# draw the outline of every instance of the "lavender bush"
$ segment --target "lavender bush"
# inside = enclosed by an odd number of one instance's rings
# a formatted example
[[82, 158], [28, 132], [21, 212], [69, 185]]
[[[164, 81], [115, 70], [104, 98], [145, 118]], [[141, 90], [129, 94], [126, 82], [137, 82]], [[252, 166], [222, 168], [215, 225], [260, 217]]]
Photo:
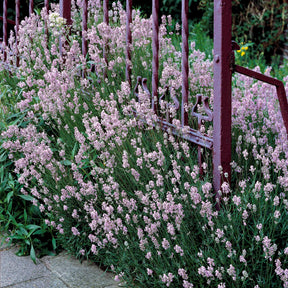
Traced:
[[[23, 96], [16, 106], [25, 114], [27, 122], [24, 128], [12, 125], [2, 134], [4, 148], [8, 150], [24, 194], [33, 196], [33, 202], [47, 218], [46, 223], [58, 231], [57, 239], [63, 246], [81, 259], [87, 258], [110, 267], [127, 287], [244, 287], [288, 287], [287, 257], [288, 253], [288, 202], [287, 198], [288, 182], [288, 143], [274, 88], [239, 75], [234, 76], [233, 103], [233, 155], [231, 183], [227, 182], [227, 175], [223, 175], [222, 198], [222, 209], [216, 212], [211, 181], [211, 154], [205, 152], [204, 176], [200, 177], [196, 159], [197, 150], [190, 144], [153, 126], [155, 120], [148, 95], [139, 87], [139, 102], [125, 79], [125, 13], [120, 4], [114, 4], [110, 14], [111, 27], [103, 24], [100, 1], [90, 0], [89, 5], [89, 28], [86, 36], [89, 42], [89, 54], [85, 59], [81, 54], [79, 32], [81, 28], [81, 0], [73, 4], [73, 33], [69, 34], [59, 13], [59, 7], [55, 4], [48, 16], [44, 11], [22, 21], [19, 33], [20, 68], [14, 71], [20, 81], [17, 85]], [[181, 52], [172, 44], [180, 30], [178, 26], [173, 34], [170, 30], [171, 16], [162, 18], [160, 29], [160, 95], [164, 92], [165, 85], [169, 85], [171, 95], [181, 95]], [[133, 11], [132, 35], [133, 39], [132, 56], [133, 86], [138, 75], [151, 77], [151, 51], [152, 19], [141, 19], [139, 11]], [[197, 92], [208, 95], [213, 109], [212, 62], [196, 49], [192, 41], [189, 58], [190, 68], [189, 81], [190, 97], [188, 110], [194, 104]], [[103, 44], [108, 45], [109, 55], [107, 64], [103, 58]], [[208, 124], [202, 130], [211, 135], [213, 127]], [[13, 35], [10, 39], [11, 50], [15, 45]], [[177, 116], [177, 111], [170, 108], [169, 113]], [[49, 29], [49, 36], [45, 35], [45, 24]], [[59, 51], [59, 38], [64, 46]], [[88, 74], [86, 78], [81, 77], [83, 70]], [[176, 118], [173, 124], [181, 126]], [[163, 114], [168, 106], [162, 105]], [[108, 75], [103, 80], [103, 70]], [[191, 125], [195, 124], [193, 119], [189, 119]]]

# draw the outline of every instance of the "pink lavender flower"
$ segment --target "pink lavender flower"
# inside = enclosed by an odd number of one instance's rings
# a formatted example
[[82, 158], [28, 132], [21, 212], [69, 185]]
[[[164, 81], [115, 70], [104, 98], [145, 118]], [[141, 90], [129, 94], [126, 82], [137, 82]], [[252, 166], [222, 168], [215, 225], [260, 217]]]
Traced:
[[147, 269], [147, 275], [151, 276], [153, 274], [153, 270], [148, 268]]
[[188, 278], [187, 271], [185, 269], [181, 268], [179, 268], [178, 271], [178, 275], [180, 276], [185, 280], [189, 279]]
[[177, 253], [181, 255], [179, 256], [183, 256], [184, 254], [183, 250], [182, 249], [179, 245], [175, 245], [174, 249], [176, 252]]
[[80, 236], [80, 233], [76, 227], [72, 227], [71, 230], [74, 236]]
[[152, 253], [150, 252], [148, 252], [145, 256], [145, 258], [150, 259], [152, 257]]
[[241, 204], [241, 197], [234, 195], [232, 199], [235, 205], [238, 206]]
[[170, 246], [169, 241], [165, 238], [163, 238], [162, 245], [162, 246], [166, 251]]
[[92, 244], [91, 246], [91, 250], [94, 255], [97, 255], [98, 253], [97, 248], [95, 244]]
[[264, 254], [265, 254], [265, 259], [270, 259], [268, 260], [272, 261], [272, 257], [275, 253], [277, 250], [277, 245], [275, 244], [272, 245], [271, 241], [272, 240], [267, 237], [269, 236], [265, 236], [262, 241]]
[[169, 272], [166, 276], [166, 274], [160, 275], [160, 278], [162, 282], [166, 284], [166, 285], [168, 288], [173, 281], [174, 276], [173, 274]]
[[194, 286], [194, 285], [186, 280], [183, 280], [183, 288], [193, 288]]
[[228, 275], [230, 275], [232, 277], [233, 281], [236, 281], [236, 272], [235, 268], [231, 263], [229, 267], [227, 270]]

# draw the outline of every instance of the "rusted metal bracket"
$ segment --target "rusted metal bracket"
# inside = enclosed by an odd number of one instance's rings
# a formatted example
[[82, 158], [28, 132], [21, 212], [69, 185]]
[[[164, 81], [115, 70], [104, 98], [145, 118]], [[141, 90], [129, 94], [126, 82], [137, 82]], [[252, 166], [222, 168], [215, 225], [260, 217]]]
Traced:
[[149, 95], [149, 96], [152, 102], [151, 94], [147, 86], [147, 78], [143, 78], [143, 80], [141, 76], [138, 76], [137, 78], [137, 82], [135, 87], [134, 90], [134, 95], [136, 96], [136, 100], [137, 102], [141, 102], [141, 100], [139, 98], [139, 90], [138, 88], [140, 84], [147, 95]]
[[[197, 117], [198, 121], [198, 125], [202, 125], [202, 121], [212, 121], [213, 119], [213, 113], [210, 108], [209, 105], [209, 98], [200, 94], [197, 94], [196, 97], [196, 103], [192, 108], [191, 116]], [[207, 115], [201, 115], [203, 114], [196, 112], [198, 111], [198, 107], [203, 103], [204, 111], [205, 111]]]
[[[198, 120], [198, 131], [201, 131], [201, 127], [204, 123], [206, 120], [206, 122], [214, 120], [213, 119], [213, 113], [210, 108], [209, 105], [209, 101], [207, 96], [203, 97], [203, 95], [199, 94], [196, 95], [197, 98], [196, 103], [192, 108], [191, 115], [197, 118]], [[198, 155], [199, 171], [200, 175], [203, 175], [203, 169], [202, 165], [203, 155], [201, 145], [198, 145]], [[207, 115], [204, 115], [198, 112], [198, 110], [199, 106], [203, 103], [204, 110]]]
[[[167, 118], [167, 111], [166, 113], [166, 119], [160, 116], [157, 116], [156, 123], [152, 126], [159, 125], [163, 131], [169, 132], [199, 146], [211, 149], [213, 148], [213, 139], [207, 135], [202, 133], [198, 130], [188, 127], [185, 133], [181, 133], [176, 125], [172, 124], [169, 114]], [[212, 121], [213, 117], [212, 112], [209, 107], [208, 101], [208, 97], [203, 97], [199, 94], [197, 97], [197, 103], [193, 106], [192, 110], [191, 115], [198, 118], [198, 123], [202, 121]], [[141, 99], [139, 99], [139, 85], [141, 86], [144, 92], [148, 95], [150, 99], [152, 98], [151, 94], [147, 86], [147, 78], [143, 78], [138, 75], [136, 85], [134, 89], [134, 93], [137, 102], [141, 102]], [[172, 96], [173, 104], [168, 103], [167, 108], [172, 107], [177, 110], [181, 109], [180, 108], [180, 103], [176, 96]], [[198, 107], [202, 102], [202, 98], [204, 105], [204, 110], [208, 115], [203, 115], [197, 112]], [[163, 101], [169, 90], [169, 86], [165, 86], [165, 90], [163, 94], [159, 99], [159, 101]], [[141, 116], [136, 113], [138, 112], [134, 111], [134, 116]], [[152, 100], [151, 102], [151, 109], [153, 109]]]
[[[180, 103], [176, 96], [174, 95], [171, 97], [174, 103], [175, 104], [168, 103], [167, 102], [165, 106], [166, 110], [166, 121], [170, 123], [171, 123], [172, 118], [171, 120], [170, 113], [171, 109], [175, 109], [173, 110], [178, 111], [180, 108]], [[168, 94], [169, 90], [169, 86], [166, 85], [164, 88], [164, 92], [160, 98], [159, 97], [160, 108], [161, 106], [161, 102], [163, 102]], [[171, 96], [171, 93], [170, 94]]]

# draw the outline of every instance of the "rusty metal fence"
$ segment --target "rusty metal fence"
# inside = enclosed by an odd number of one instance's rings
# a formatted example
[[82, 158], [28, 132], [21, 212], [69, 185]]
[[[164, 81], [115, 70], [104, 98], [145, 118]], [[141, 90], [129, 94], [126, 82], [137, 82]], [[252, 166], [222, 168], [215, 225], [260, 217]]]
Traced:
[[[234, 50], [240, 49], [237, 43], [233, 42], [231, 36], [232, 14], [232, 9], [231, 0], [214, 0], [214, 103], [213, 112], [209, 109], [208, 98], [202, 95], [197, 95], [197, 102], [193, 107], [190, 115], [197, 118], [199, 126], [205, 121], [213, 121], [213, 137], [200, 133], [199, 129], [197, 130], [188, 127], [188, 133], [180, 136], [193, 143], [198, 144], [198, 160], [200, 168], [202, 158], [201, 147], [205, 147], [213, 151], [213, 183], [216, 200], [216, 206], [219, 210], [221, 194], [220, 192], [223, 181], [223, 173], [227, 173], [229, 182], [231, 174], [231, 143], [232, 77], [233, 72], [239, 73], [255, 79], [275, 86], [277, 91], [280, 107], [286, 131], [288, 132], [288, 107], [286, 94], [283, 83], [278, 80], [240, 66], [234, 64]], [[165, 95], [158, 96], [159, 54], [159, 25], [158, 21], [159, 11], [159, 0], [153, 0], [152, 11], [153, 22], [152, 27], [153, 31], [152, 42], [153, 55], [152, 60], [152, 79], [137, 77], [137, 82], [134, 91], [137, 98], [139, 84], [150, 95], [152, 108], [157, 115], [158, 111], [158, 105]], [[186, 108], [188, 105], [188, 75], [189, 71], [188, 58], [189, 53], [188, 42], [188, 0], [182, 0], [182, 99], [181, 106], [177, 99], [174, 99], [174, 107], [181, 110], [181, 123], [182, 127], [188, 125], [188, 120], [189, 114]], [[130, 24], [132, 21], [132, 0], [126, 0], [126, 79], [131, 87], [131, 47], [133, 39], [131, 35]], [[15, 8], [16, 14], [15, 21], [7, 18], [7, 0], [3, 0], [3, 17], [0, 18], [3, 22], [3, 47], [7, 46], [8, 40], [7, 22], [15, 25], [16, 39], [19, 28], [20, 12], [20, 0], [15, 0]], [[60, 13], [62, 17], [66, 19], [67, 25], [71, 25], [71, 0], [60, 0]], [[169, 130], [176, 134], [178, 133], [176, 127], [172, 124], [170, 119], [158, 116], [157, 121], [160, 126], [163, 130]], [[82, 30], [87, 31], [88, 0], [83, 0]], [[108, 8], [109, 0], [103, 0], [103, 21], [109, 26]], [[88, 44], [84, 36], [82, 39], [82, 53], [86, 57]], [[206, 114], [205, 116], [197, 112], [197, 105], [203, 103]], [[29, 10], [30, 16], [33, 12], [33, 0], [29, 0]], [[107, 63], [107, 49], [103, 46], [103, 57]], [[147, 81], [152, 81], [152, 94], [147, 87]], [[49, 0], [45, 0], [44, 4], [48, 14], [49, 8]]]

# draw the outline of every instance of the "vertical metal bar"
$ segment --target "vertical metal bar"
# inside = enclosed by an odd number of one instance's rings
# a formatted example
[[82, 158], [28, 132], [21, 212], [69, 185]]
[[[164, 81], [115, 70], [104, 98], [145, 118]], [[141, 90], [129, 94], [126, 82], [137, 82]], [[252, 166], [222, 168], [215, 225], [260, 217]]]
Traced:
[[[203, 160], [202, 162], [203, 158], [202, 151], [203, 148], [199, 145], [198, 146], [198, 158], [199, 174], [202, 179], [203, 173], [203, 165], [202, 167]], [[198, 119], [198, 131], [202, 130], [201, 129], [202, 122], [200, 121], [202, 121], [200, 117]]]
[[[108, 25], [109, 25], [109, 19], [108, 10], [109, 0], [104, 0], [103, 3], [103, 19], [105, 24]], [[107, 43], [104, 43], [103, 52], [103, 57], [106, 64], [106, 67], [108, 66], [108, 62], [107, 53], [108, 47]], [[103, 75], [104, 79], [106, 78], [107, 74], [107, 69], [105, 68], [103, 71]]]
[[281, 114], [283, 119], [284, 125], [286, 129], [286, 133], [288, 134], [288, 111], [287, 107], [288, 107], [286, 91], [285, 92], [285, 88], [282, 82], [281, 81], [281, 85], [278, 85], [276, 86], [277, 94], [279, 102]]
[[232, 76], [230, 66], [232, 52], [231, 37], [231, 26], [232, 22], [231, 18], [232, 11], [231, 4], [231, 0], [215, 0], [214, 3], [214, 101], [213, 124], [213, 184], [216, 195], [216, 208], [219, 209], [221, 196], [218, 192], [221, 190], [222, 178], [220, 171], [223, 173], [228, 173], [229, 177], [231, 176], [231, 169], [230, 165], [231, 159], [231, 74]]
[[16, 22], [15, 27], [16, 39], [16, 43], [17, 43], [19, 39], [18, 38], [18, 34], [20, 22], [20, 0], [16, 0], [15, 5], [16, 14], [15, 17], [15, 24]]
[[49, 0], [45, 0], [44, 5], [46, 9], [47, 13], [48, 13], [49, 9]]
[[182, 126], [187, 125], [188, 125], [188, 114], [187, 110], [188, 100], [188, 76], [189, 72], [188, 57], [189, 52], [188, 39], [189, 32], [188, 29], [188, 0], [182, 0], [182, 95], [181, 116], [181, 122]]
[[109, 19], [108, 10], [109, 12], [108, 8], [109, 4], [109, 0], [104, 0], [103, 3], [103, 13], [104, 13], [103, 17], [104, 23], [107, 23], [105, 24], [109, 25]]
[[[71, 12], [71, 0], [60, 0], [60, 16], [65, 19], [66, 19], [66, 25], [70, 28], [71, 23], [72, 25]], [[60, 38], [59, 42], [60, 54], [63, 55], [63, 44], [60, 36], [59, 40]], [[70, 32], [70, 29], [69, 30]], [[67, 42], [67, 39], [66, 40]]]
[[152, 5], [152, 16], [153, 20], [152, 27], [153, 30], [152, 41], [153, 59], [152, 64], [152, 108], [157, 115], [158, 109], [158, 82], [159, 74], [158, 76], [159, 66], [159, 23], [158, 19], [159, 13], [159, 0], [153, 0]]
[[29, 0], [29, 16], [31, 16], [33, 14], [34, 10], [34, 1], [33, 0]]
[[126, 79], [127, 80], [131, 88], [131, 53], [132, 37], [130, 24], [132, 23], [132, 0], [126, 0], [126, 69], [125, 73]]
[[202, 179], [203, 175], [203, 165], [202, 167], [203, 160], [202, 149], [203, 149], [199, 144], [198, 146], [198, 162], [199, 170], [199, 174]]
[[60, 16], [64, 18], [65, 20], [66, 18], [66, 23], [67, 25], [71, 25], [72, 24], [71, 13], [71, 0], [60, 0]]
[[[2, 50], [4, 46], [4, 50], [5, 49], [8, 43], [8, 39], [7, 22], [7, 18], [8, 14], [7, 9], [7, 0], [3, 0], [3, 39]], [[5, 50], [4, 52], [4, 61], [6, 61], [6, 55], [7, 57]]]
[[19, 37], [19, 33], [20, 17], [20, 0], [16, 0], [15, 7], [16, 12], [15, 21], [16, 25], [15, 26], [16, 44], [16, 65], [18, 68], [19, 64], [19, 60], [18, 49]]
[[82, 29], [82, 53], [84, 57], [86, 57], [88, 48], [88, 44], [86, 36], [87, 28], [88, 10], [88, 0], [83, 0], [83, 12]]
[[[46, 13], [49, 14], [49, 0], [45, 0], [44, 5], [46, 9]], [[48, 30], [47, 21], [45, 21], [45, 33], [47, 41], [48, 43], [48, 36], [49, 38]]]

